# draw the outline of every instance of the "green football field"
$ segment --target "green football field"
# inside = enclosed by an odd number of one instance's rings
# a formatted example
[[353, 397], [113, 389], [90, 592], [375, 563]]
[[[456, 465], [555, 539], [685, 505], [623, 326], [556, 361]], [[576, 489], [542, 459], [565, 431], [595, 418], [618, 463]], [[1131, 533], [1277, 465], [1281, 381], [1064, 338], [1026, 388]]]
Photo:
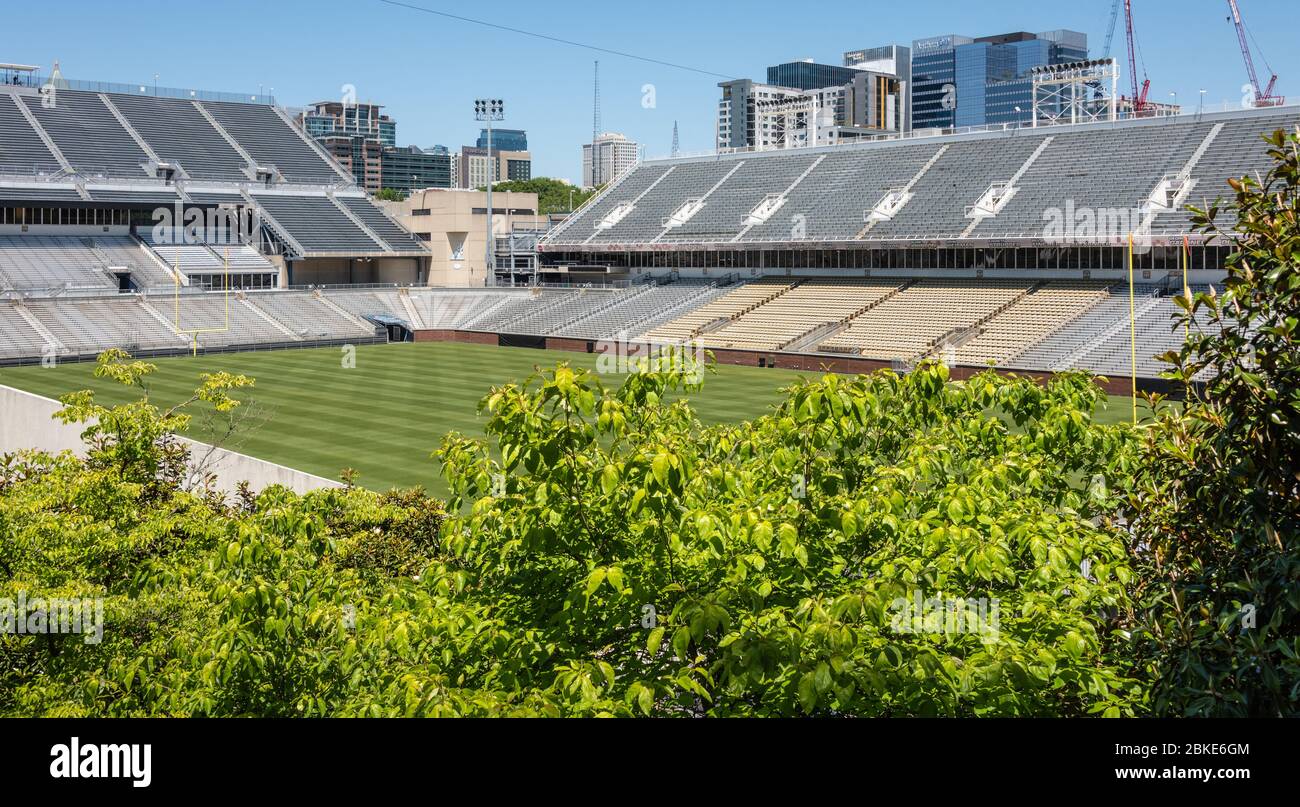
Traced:
[[[476, 414], [477, 404], [492, 386], [526, 378], [534, 369], [568, 361], [577, 366], [594, 368], [595, 356], [587, 354], [451, 343], [402, 343], [356, 347], [355, 367], [345, 369], [341, 347], [224, 354], [152, 360], [159, 370], [148, 379], [153, 402], [167, 405], [183, 399], [197, 386], [199, 373], [223, 370], [256, 378], [256, 386], [236, 393], [245, 402], [241, 432], [223, 445], [251, 455], [333, 479], [346, 467], [360, 471], [359, 484], [379, 489], [420, 485], [437, 494], [445, 493], [438, 462], [429, 456], [448, 431], [481, 436], [483, 419]], [[740, 421], [765, 413], [780, 398], [780, 388], [810, 373], [720, 364], [691, 402], [704, 422]], [[137, 393], [108, 380], [93, 378], [94, 363], [71, 363], [52, 368], [33, 366], [0, 369], [0, 383], [53, 398], [77, 389], [94, 388], [101, 402], [112, 404], [132, 400]], [[1129, 399], [1116, 397], [1098, 417], [1110, 423], [1130, 416]], [[200, 440], [211, 439], [215, 424], [197, 416], [187, 435]]]

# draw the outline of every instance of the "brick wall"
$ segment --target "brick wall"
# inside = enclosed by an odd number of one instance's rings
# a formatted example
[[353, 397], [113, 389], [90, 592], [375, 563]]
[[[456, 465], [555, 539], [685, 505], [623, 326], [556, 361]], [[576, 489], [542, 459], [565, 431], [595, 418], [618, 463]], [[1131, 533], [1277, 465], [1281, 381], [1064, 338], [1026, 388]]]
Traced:
[[[892, 362], [845, 355], [803, 354], [718, 348], [711, 350], [719, 364], [771, 367], [800, 371], [851, 374], [871, 373], [892, 367]], [[501, 341], [499, 334], [448, 329], [416, 331], [416, 342], [441, 341], [499, 345]], [[545, 348], [551, 350], [590, 353], [595, 346], [592, 340], [557, 337], [544, 337]], [[1138, 377], [1137, 382], [1139, 392], [1154, 392], [1174, 396], [1179, 394], [1178, 387], [1170, 381]], [[1132, 389], [1130, 377], [1105, 378], [1098, 382], [1110, 395], [1129, 395]], [[1046, 371], [994, 368], [996, 373], [1031, 378], [1040, 383], [1048, 381], [1054, 374]], [[950, 376], [956, 380], [964, 380], [987, 369], [987, 366], [950, 366]]]

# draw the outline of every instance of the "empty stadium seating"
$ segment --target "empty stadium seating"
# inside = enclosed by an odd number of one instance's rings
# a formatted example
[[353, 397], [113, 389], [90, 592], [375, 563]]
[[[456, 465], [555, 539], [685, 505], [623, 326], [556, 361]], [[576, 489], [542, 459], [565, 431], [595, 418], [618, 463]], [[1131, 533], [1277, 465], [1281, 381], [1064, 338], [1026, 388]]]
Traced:
[[217, 273], [225, 271], [236, 272], [273, 272], [277, 270], [270, 262], [253, 248], [245, 244], [199, 243], [173, 243], [180, 241], [194, 241], [199, 235], [192, 232], [187, 238], [183, 233], [163, 233], [163, 239], [159, 241], [154, 230], [146, 230], [144, 234], [144, 241], [163, 264], [174, 268], [178, 267], [185, 275], [194, 272]]
[[181, 336], [144, 310], [138, 299], [94, 298], [28, 300], [24, 306], [61, 344], [60, 354], [84, 355], [97, 353], [107, 347], [120, 347], [131, 351], [176, 348], [184, 344]]
[[246, 160], [216, 131], [191, 101], [161, 97], [114, 95], [109, 100], [164, 161], [178, 163], [189, 177], [241, 182], [248, 180]]
[[[1043, 235], [1046, 225], [1044, 211], [1113, 210], [1134, 211], [1140, 209], [1164, 175], [1179, 170], [1212, 127], [1207, 123], [1170, 123], [1159, 135], [1135, 137], [1126, 129], [1101, 128], [1057, 135], [1017, 183], [1018, 192], [996, 216], [984, 219], [969, 234], [974, 237]], [[1114, 238], [1136, 229], [1140, 223], [1138, 214], [1129, 214], [1121, 227], [1104, 235]]]
[[892, 280], [809, 278], [786, 292], [741, 315], [726, 325], [701, 337], [701, 343], [707, 347], [770, 350], [782, 349], [820, 326], [849, 319], [884, 299], [898, 289], [900, 282]]
[[996, 138], [953, 144], [911, 188], [915, 202], [909, 202], [890, 220], [878, 222], [869, 232], [870, 238], [931, 237], [937, 233], [962, 233], [971, 222], [966, 216], [966, 208], [974, 204], [992, 184], [1010, 180], [1035, 151], [1042, 138]]
[[7, 173], [30, 174], [41, 171], [55, 172], [59, 170], [58, 161], [19, 110], [17, 96], [0, 91], [0, 144], [0, 171]]
[[[1297, 125], [1297, 115], [1292, 111], [1279, 111], [1265, 117], [1225, 122], [1222, 130], [1197, 162], [1190, 174], [1194, 184], [1187, 196], [1184, 204], [1206, 209], [1218, 199], [1232, 199], [1233, 192], [1227, 183], [1229, 179], [1258, 174], [1261, 167], [1261, 155], [1267, 147], [1260, 137], [1277, 129], [1291, 129]], [[1160, 234], [1186, 232], [1190, 225], [1191, 213], [1184, 207], [1159, 214], [1152, 225], [1153, 233]], [[1229, 227], [1234, 223], [1232, 211], [1223, 211], [1220, 226]]]
[[325, 196], [282, 195], [276, 194], [255, 194], [254, 199], [274, 221], [309, 252], [368, 253], [390, 252], [387, 245], [378, 242], [357, 226]]
[[597, 339], [615, 338], [621, 333], [626, 337], [655, 327], [678, 316], [685, 311], [702, 306], [726, 293], [726, 289], [720, 289], [710, 282], [687, 280], [678, 280], [666, 285], [646, 285], [622, 296], [605, 308], [595, 310], [582, 317], [560, 326], [553, 331], [554, 335], [574, 338]]
[[[1293, 108], [1148, 120], [1112, 126], [1051, 127], [939, 139], [910, 139], [814, 148], [644, 162], [543, 239], [543, 250], [642, 243], [738, 243], [955, 238], [1043, 237], [1047, 223], [1043, 214], [1050, 210], [1142, 210], [1163, 178], [1179, 175], [1217, 124], [1225, 126], [1190, 168], [1195, 184], [1187, 200], [1198, 204], [1226, 193], [1226, 179], [1259, 168], [1266, 158], [1261, 134], [1300, 123], [1300, 114]], [[996, 183], [1006, 183], [1015, 177], [1014, 191], [1000, 210], [976, 223], [965, 214]], [[888, 191], [910, 185], [911, 197], [891, 216], [866, 226], [865, 216]], [[776, 215], [745, 229], [739, 223], [764, 197], [785, 198]], [[666, 231], [662, 222], [685, 202], [707, 196], [706, 204], [682, 226]], [[1158, 214], [1153, 228], [1156, 233], [1187, 232], [1189, 219], [1182, 210]], [[633, 210], [611, 228], [597, 226], [611, 211], [630, 202]], [[1136, 228], [1143, 216], [1134, 213], [1123, 224]]]
[[633, 170], [624, 173], [603, 193], [595, 197], [581, 209], [581, 215], [570, 217], [550, 232], [552, 237], [564, 236], [558, 242], [580, 245], [600, 232], [598, 226], [620, 203], [631, 203], [658, 183], [670, 167], [661, 164], [644, 163]]
[[[1087, 346], [1086, 350], [1072, 360], [1069, 366], [1108, 376], [1128, 376], [1132, 367], [1136, 367], [1137, 375], [1148, 378], [1157, 377], [1170, 366], [1155, 357], [1169, 351], [1176, 351], [1182, 346], [1186, 332], [1174, 319], [1177, 310], [1172, 296], [1161, 296], [1142, 308], [1136, 317], [1131, 332], [1127, 318], [1122, 319], [1119, 327], [1111, 327], [1104, 337]], [[1202, 288], [1193, 288], [1193, 292], [1205, 290]]]
[[[1000, 365], [1026, 369], [1059, 370], [1074, 367], [1074, 357], [1121, 327], [1127, 328], [1130, 306], [1127, 286], [1113, 286], [1103, 290], [1100, 299], [1084, 312], [1068, 322], [1062, 324], [1043, 338], [1001, 361]], [[1134, 287], [1134, 308], [1140, 312], [1154, 304], [1160, 291], [1155, 285], [1143, 284]]]
[[79, 239], [43, 236], [30, 237], [0, 236], [0, 287], [17, 289], [66, 287], [83, 288], [95, 287], [113, 289], [117, 284], [98, 257], [91, 253]]
[[518, 333], [527, 332], [515, 329], [514, 324], [518, 320], [538, 314], [563, 301], [566, 296], [565, 292], [536, 289], [511, 295], [504, 301], [465, 321], [461, 327], [474, 330], [503, 331]]
[[20, 313], [16, 301], [0, 299], [0, 359], [7, 359], [11, 360], [23, 358], [34, 359], [43, 357], [47, 342]]
[[955, 335], [963, 329], [972, 328], [1024, 295], [1033, 284], [1026, 280], [946, 280], [924, 279], [908, 285], [884, 301], [849, 321], [845, 329], [823, 342], [821, 349], [853, 353], [881, 360], [914, 360], [936, 349], [944, 338]]
[[[1141, 210], [1163, 179], [1188, 179], [1186, 202], [1200, 203], [1226, 192], [1227, 179], [1267, 167], [1261, 133], [1300, 121], [1292, 108], [1101, 125], [912, 138], [820, 148], [653, 161], [638, 165], [542, 239], [543, 252], [565, 252], [563, 263], [629, 269], [622, 288], [455, 289], [373, 288], [217, 293], [175, 288], [168, 264], [186, 273], [273, 272], [277, 268], [252, 246], [144, 244], [130, 236], [18, 234], [15, 226], [0, 237], [0, 361], [34, 360], [51, 348], [60, 356], [87, 357], [112, 345], [142, 351], [259, 347], [384, 338], [372, 322], [396, 320], [413, 329], [461, 329], [526, 336], [594, 340], [624, 336], [665, 343], [697, 339], [708, 348], [838, 354], [911, 362], [936, 353], [964, 365], [1033, 370], [1080, 369], [1155, 377], [1164, 368], [1154, 356], [1180, 343], [1159, 253], [1136, 296], [1137, 367], [1131, 369], [1127, 287], [1117, 287], [1113, 254], [1069, 264], [1045, 234], [1046, 214], [1063, 208], [1138, 210], [1160, 237], [1188, 233], [1191, 219], [1184, 210]], [[130, 206], [135, 212], [173, 203], [254, 206], [263, 214], [262, 240], [288, 260], [420, 254], [426, 248], [356, 188], [275, 109], [262, 105], [67, 91], [48, 109], [34, 96], [0, 88], [0, 200]], [[176, 184], [148, 176], [150, 153], [185, 169]], [[992, 189], [1006, 186], [1005, 203], [975, 218], [970, 208]], [[955, 264], [932, 259], [950, 245], [983, 253]], [[142, 293], [124, 293], [112, 267], [125, 267]], [[263, 184], [248, 176], [249, 163], [277, 169]], [[886, 193], [902, 190], [896, 206], [877, 207]], [[1031, 245], [1018, 259], [1008, 245]], [[861, 261], [885, 252], [889, 262]], [[61, 155], [74, 170], [57, 170]]]
[[110, 176], [147, 177], [144, 166], [150, 159], [118, 121], [96, 93], [60, 89], [53, 105], [46, 105], [29, 97], [23, 102], [69, 163], [75, 168], [87, 174], [102, 174]]
[[638, 241], [653, 241], [665, 231], [664, 221], [688, 200], [702, 197], [737, 164], [732, 159], [679, 163], [672, 172], [665, 174], [652, 193], [645, 195], [632, 211], [611, 227], [596, 232], [591, 239], [591, 243]]
[[525, 333], [548, 334], [573, 321], [584, 317], [622, 301], [637, 291], [598, 289], [581, 289], [564, 296], [553, 305], [541, 307], [511, 322], [509, 327], [515, 331]]
[[741, 242], [805, 240], [845, 240], [854, 238], [864, 227], [866, 211], [870, 210], [888, 190], [907, 184], [940, 148], [933, 143], [911, 144], [876, 152], [858, 152], [854, 148], [831, 152], [787, 197], [787, 201], [776, 216], [748, 231]]
[[715, 322], [733, 319], [787, 291], [798, 279], [766, 277], [751, 281], [729, 289], [723, 294], [682, 316], [645, 331], [639, 338], [652, 342], [679, 343], [695, 337]]
[[[243, 170], [249, 166], [240, 149], [259, 166], [274, 167], [284, 181], [337, 186], [348, 179], [283, 116], [266, 104], [205, 101], [64, 89], [58, 90], [51, 103], [42, 103], [43, 97], [11, 87], [0, 86], [0, 130], [7, 147], [0, 151], [0, 168], [28, 171], [34, 165], [57, 168], [57, 159], [23, 113], [24, 107], [73, 168], [87, 175], [139, 178], [149, 175], [144, 166], [151, 158], [135, 139], [140, 138], [161, 160], [178, 162], [189, 177], [242, 183], [252, 178]], [[121, 115], [134, 133], [125, 128], [114, 111]]]
[[1079, 317], [1108, 296], [1107, 284], [1102, 281], [1055, 281], [1044, 283], [980, 326], [979, 333], [963, 343], [955, 352], [956, 362], [963, 364], [998, 364], [1019, 353], [1055, 330]]
[[128, 237], [48, 236], [0, 236], [0, 288], [21, 289], [52, 289], [56, 288], [99, 289], [108, 292], [116, 291], [120, 282], [111, 271], [123, 266], [140, 286], [158, 285], [172, 282], [172, 276], [145, 254], [136, 241]]
[[347, 311], [360, 317], [364, 317], [381, 315], [407, 322], [414, 327], [419, 327], [421, 323], [411, 323], [409, 314], [400, 301], [398, 293], [394, 291], [343, 290], [330, 292], [327, 299]]
[[410, 290], [409, 297], [424, 328], [459, 328], [463, 324], [516, 296], [515, 292], [487, 293], [479, 291], [430, 290]]
[[410, 251], [423, 252], [425, 248], [419, 240], [402, 228], [386, 214], [363, 196], [349, 196], [339, 195], [334, 198], [344, 206], [382, 239], [394, 251]]
[[[808, 155], [779, 161], [756, 159], [739, 161], [739, 166], [719, 190], [710, 196], [704, 207], [682, 226], [672, 229], [660, 239], [664, 242], [721, 241], [729, 240], [743, 229], [746, 216], [769, 194], [783, 191], [817, 161], [815, 156]], [[699, 192], [701, 196], [710, 189], [706, 187]]]
[[374, 326], [340, 312], [323, 301], [320, 295], [308, 292], [255, 292], [247, 295], [246, 300], [256, 308], [282, 324], [297, 337], [310, 340], [343, 338], [350, 335], [365, 336], [374, 334]]
[[295, 182], [333, 184], [345, 179], [323, 159], [318, 152], [305, 142], [293, 128], [270, 107], [266, 105], [203, 101], [199, 104], [226, 130], [259, 165], [273, 166], [287, 179]]

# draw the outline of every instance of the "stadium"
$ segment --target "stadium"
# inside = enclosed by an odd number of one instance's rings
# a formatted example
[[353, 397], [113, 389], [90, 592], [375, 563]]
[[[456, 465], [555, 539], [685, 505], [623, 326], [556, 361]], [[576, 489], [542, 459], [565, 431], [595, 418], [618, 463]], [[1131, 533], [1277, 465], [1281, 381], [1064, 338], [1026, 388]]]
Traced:
[[[718, 420], [758, 413], [741, 401], [767, 401], [799, 372], [905, 369], [928, 357], [940, 359], [960, 378], [988, 367], [1045, 378], [1071, 368], [1096, 373], [1113, 395], [1171, 390], [1156, 356], [1179, 346], [1184, 335], [1171, 326], [1175, 295], [1220, 283], [1227, 249], [1194, 232], [1188, 205], [1206, 207], [1230, 191], [1226, 180], [1266, 169], [1264, 134], [1300, 123], [1300, 113], [1288, 107], [888, 139], [829, 147], [746, 152], [640, 162], [540, 239], [535, 286], [429, 287], [428, 251], [351, 181], [351, 176], [274, 105], [217, 93], [138, 94], [119, 84], [49, 91], [32, 79], [0, 90], [0, 365], [68, 365], [61, 373], [10, 372], [13, 382], [55, 398], [90, 372], [75, 365], [113, 347], [147, 357], [211, 354], [205, 368], [240, 366], [236, 353], [335, 347], [249, 365], [280, 367], [263, 384], [336, 361], [338, 346], [440, 342], [443, 347], [367, 352], [385, 371], [324, 403], [337, 412], [364, 409], [375, 399], [402, 403], [406, 411], [376, 418], [370, 427], [377, 451], [348, 457], [350, 443], [322, 433], [297, 449], [290, 447], [313, 414], [278, 402], [284, 421], [250, 444], [261, 456], [333, 479], [342, 467], [358, 467], [373, 484], [441, 484], [403, 430], [477, 429], [465, 419], [486, 389], [540, 363], [642, 345], [688, 344], [710, 351], [720, 364], [793, 371], [765, 375], [731, 369], [736, 389], [720, 395]], [[462, 391], [423, 403], [411, 395], [411, 379], [421, 375]], [[556, 351], [554, 358], [509, 350], [483, 353], [482, 346]]]
[[[698, 29], [644, 56], [417, 5], [384, 1], [336, 26], [361, 36], [386, 28], [388, 57], [339, 59], [356, 78], [233, 37], [224, 16], [194, 49], [242, 60], [226, 88], [111, 82], [0, 62], [0, 715], [63, 717], [1271, 717], [1300, 715], [1300, 484], [1300, 278], [1300, 113], [1254, 72], [1252, 40], [1234, 0], [1227, 2], [1250, 79], [1248, 95], [1207, 109], [1205, 93], [1237, 89], [1214, 75], [1197, 105], [1150, 99], [1129, 1], [1113, 0], [1100, 59], [1076, 29], [931, 36], [844, 52], [843, 65], [802, 59], [769, 66], [767, 83], [686, 63]], [[613, 60], [613, 86], [640, 87], [609, 107], [642, 115], [633, 136], [601, 126], [600, 62], [595, 63], [591, 142], [581, 144], [583, 182], [533, 173], [533, 152], [575, 143], [575, 49]], [[399, 145], [396, 118], [469, 129], [468, 81], [463, 56], [474, 49], [431, 23], [520, 45], [517, 59], [485, 60], [482, 75], [515, 95], [472, 99], [478, 142]], [[1064, 760], [1107, 779], [1145, 746], [1075, 737], [1076, 746], [1042, 743], [1041, 768], [1055, 782]], [[675, 103], [717, 114], [709, 152], [681, 151]], [[1037, 17], [990, 8], [951, 10], [954, 24], [1015, 25]], [[81, 729], [56, 743], [38, 773], [70, 778]], [[272, 76], [299, 98], [341, 80], [339, 97], [288, 107], [268, 84]], [[647, 158], [643, 133], [672, 121], [672, 151]], [[1127, 28], [1129, 96], [1111, 46], [1121, 18]], [[180, 781], [173, 747], [158, 754], [159, 781]], [[519, 65], [549, 78], [520, 100]], [[298, 15], [272, 5], [262, 10], [269, 31]], [[645, 14], [645, 32], [669, 35], [677, 22]], [[1238, 760], [1218, 778], [1247, 778], [1258, 760]], [[140, 34], [116, 18], [103, 27], [125, 43]], [[689, 149], [711, 137], [688, 121]], [[192, 46], [167, 39], [149, 57]], [[1172, 45], [1153, 64], [1188, 58]]]
[[[1153, 357], [1178, 344], [1168, 325], [1173, 294], [1217, 282], [1227, 249], [1193, 232], [1187, 205], [1206, 206], [1228, 193], [1227, 179], [1259, 172], [1267, 165], [1263, 134], [1300, 122], [1291, 108], [893, 139], [841, 146], [644, 161], [540, 239], [538, 284], [529, 288], [435, 288], [425, 285], [427, 254], [420, 242], [367, 198], [347, 173], [271, 104], [62, 89], [50, 107], [38, 88], [12, 85], [0, 90], [0, 296], [0, 362], [83, 359], [111, 346], [145, 354], [408, 340], [450, 340], [588, 351], [615, 337], [663, 344], [696, 339], [726, 362], [793, 368], [907, 366], [927, 356], [946, 357], [952, 366], [1050, 372], [1076, 368], [1157, 385], [1161, 368]], [[212, 227], [196, 228], [210, 243], [161, 228], [158, 222], [208, 222], [216, 212], [255, 222], [255, 232], [237, 240]], [[1135, 350], [1130, 350], [1129, 238], [1133, 240]]]

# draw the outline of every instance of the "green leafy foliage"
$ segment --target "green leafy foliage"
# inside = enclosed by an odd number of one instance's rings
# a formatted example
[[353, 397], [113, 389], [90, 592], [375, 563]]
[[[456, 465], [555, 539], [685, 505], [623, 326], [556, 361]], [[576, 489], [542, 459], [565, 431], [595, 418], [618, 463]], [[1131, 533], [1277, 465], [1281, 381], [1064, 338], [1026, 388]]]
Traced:
[[[989, 374], [952, 384], [944, 367], [930, 363], [903, 378], [888, 372], [852, 380], [831, 376], [797, 386], [775, 413], [736, 427], [702, 427], [684, 402], [664, 403], [672, 392], [692, 390], [690, 372], [635, 374], [613, 391], [592, 374], [563, 366], [523, 384], [495, 389], [484, 402], [500, 461], [480, 442], [451, 437], [439, 452], [454, 496], [444, 538], [477, 588], [492, 592], [495, 616], [525, 628], [565, 667], [587, 670], [591, 688], [578, 690], [587, 706], [659, 715], [981, 715], [1134, 714], [1143, 708], [1143, 686], [1126, 675], [1116, 651], [1128, 643], [1118, 624], [1132, 576], [1119, 533], [1107, 520], [1118, 500], [1105, 485], [1079, 484], [1097, 475], [1124, 491], [1136, 445], [1129, 428], [1099, 426], [1090, 419], [1101, 393], [1085, 376], [1061, 376], [1046, 388]], [[898, 631], [891, 609], [919, 593], [960, 601], [984, 598], [999, 602], [998, 631]]]
[[1197, 212], [1196, 225], [1213, 239], [1231, 243], [1224, 288], [1177, 299], [1183, 313], [1172, 327], [1189, 330], [1183, 349], [1166, 357], [1175, 367], [1169, 376], [1191, 385], [1192, 395], [1183, 412], [1167, 411], [1146, 437], [1145, 460], [1129, 505], [1135, 514], [1134, 553], [1142, 573], [1139, 649], [1156, 683], [1153, 698], [1158, 711], [1190, 715], [1293, 715], [1300, 712], [1300, 448], [1300, 236], [1300, 161], [1297, 134], [1279, 131], [1266, 138], [1274, 167], [1264, 176], [1233, 180], [1235, 220], [1224, 227], [1220, 204]]
[[[455, 496], [447, 508], [415, 491], [380, 494], [350, 486], [299, 496], [275, 487], [230, 501], [178, 488], [166, 473], [167, 429], [184, 427], [184, 411], [157, 412], [145, 401], [107, 410], [83, 392], [66, 398], [65, 419], [91, 419], [88, 459], [30, 453], [5, 458], [0, 475], [0, 597], [26, 592], [105, 599], [104, 641], [87, 645], [77, 636], [0, 635], [0, 713], [30, 715], [963, 715], [1134, 714], [1144, 710], [1145, 687], [1126, 672], [1121, 627], [1131, 575], [1119, 529], [1111, 523], [1136, 457], [1133, 431], [1091, 421], [1102, 393], [1083, 376], [1062, 376], [1046, 387], [990, 374], [954, 384], [940, 365], [852, 379], [831, 376], [797, 385], [774, 413], [738, 426], [704, 427], [677, 394], [698, 388], [696, 368], [678, 366], [628, 375], [613, 389], [592, 373], [564, 366], [494, 390], [482, 402], [495, 454], [485, 442], [450, 436], [437, 453]], [[972, 631], [933, 620], [912, 632], [896, 610], [918, 593], [957, 602], [996, 601], [995, 621]], [[245, 378], [210, 377], [190, 404], [230, 408]], [[101, 362], [104, 373], [136, 385], [151, 369], [114, 353]]]
[[543, 177], [537, 177], [527, 180], [513, 180], [495, 183], [493, 187], [493, 191], [510, 191], [526, 193], [534, 193], [538, 195], [538, 215], [548, 215], [554, 213], [565, 213], [577, 208], [601, 189], [584, 189], [558, 179]]
[[370, 492], [353, 486], [300, 496], [276, 487], [227, 501], [203, 485], [186, 490], [183, 432], [196, 408], [230, 417], [248, 377], [206, 374], [190, 399], [163, 411], [148, 401], [149, 366], [114, 350], [101, 357], [95, 373], [141, 390], [139, 401], [107, 408], [86, 391], [65, 396], [59, 418], [84, 425], [85, 459], [28, 452], [0, 458], [0, 595], [102, 599], [103, 642], [67, 635], [0, 634], [0, 715], [690, 716], [901, 715], [1295, 715], [1300, 694], [1300, 431], [1300, 276], [1300, 159], [1296, 134], [1270, 137], [1274, 167], [1266, 176], [1233, 181], [1235, 223], [1221, 228], [1219, 205], [1198, 213], [1198, 227], [1233, 244], [1224, 288], [1180, 301], [1186, 346], [1166, 357], [1190, 398], [1138, 428], [1095, 421], [1102, 390], [1083, 374], [1060, 374], [1044, 385], [989, 372], [955, 383], [940, 364], [852, 378], [829, 375], [792, 386], [772, 413], [735, 425], [705, 426], [684, 399], [701, 385], [699, 369], [677, 356], [607, 385], [601, 376], [565, 365], [492, 390], [481, 402], [487, 440], [449, 435], [435, 453], [453, 496], [445, 505], [417, 491]]

